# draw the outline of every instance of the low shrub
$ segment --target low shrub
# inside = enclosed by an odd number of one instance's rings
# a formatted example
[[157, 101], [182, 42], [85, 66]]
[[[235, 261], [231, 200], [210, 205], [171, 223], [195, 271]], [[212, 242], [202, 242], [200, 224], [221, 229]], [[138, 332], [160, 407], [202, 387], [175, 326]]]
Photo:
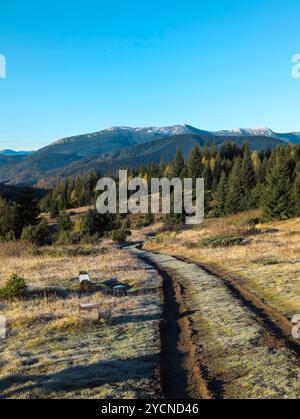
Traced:
[[137, 228], [140, 229], [148, 227], [153, 223], [154, 219], [153, 215], [151, 214], [147, 214], [142, 220], [141, 219], [137, 225]]
[[128, 230], [120, 229], [112, 232], [111, 237], [112, 240], [117, 243], [123, 243], [127, 241], [128, 236], [132, 235], [130, 234], [132, 233]]
[[254, 227], [262, 222], [260, 217], [249, 217], [245, 216], [238, 219], [235, 223], [235, 225], [242, 227]]
[[218, 235], [216, 236], [210, 237], [202, 240], [200, 243], [200, 247], [213, 248], [224, 247], [228, 247], [240, 245], [244, 244], [245, 240], [245, 237], [232, 235]]
[[52, 244], [54, 238], [53, 231], [50, 225], [44, 220], [42, 220], [38, 225], [34, 226], [31, 225], [24, 227], [21, 239], [25, 241], [28, 241], [37, 246], [41, 246], [50, 245]]
[[17, 299], [19, 299], [23, 297], [25, 293], [27, 288], [25, 280], [21, 277], [15, 274], [13, 274], [8, 280], [3, 288], [0, 289], [0, 298], [1, 300], [10, 301]]
[[166, 214], [164, 218], [164, 226], [165, 230], [170, 231], [179, 232], [184, 228], [185, 224], [185, 216], [182, 214]]
[[61, 245], [73, 245], [78, 244], [82, 241], [83, 237], [79, 233], [72, 231], [60, 231], [57, 237], [56, 244]]

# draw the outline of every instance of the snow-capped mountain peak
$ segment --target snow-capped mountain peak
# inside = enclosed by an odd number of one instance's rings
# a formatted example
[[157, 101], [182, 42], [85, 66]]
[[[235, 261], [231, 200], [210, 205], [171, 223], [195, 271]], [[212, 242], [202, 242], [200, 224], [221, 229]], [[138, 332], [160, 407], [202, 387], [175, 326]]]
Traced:
[[142, 133], [155, 134], [155, 133], [167, 135], [179, 135], [184, 134], [191, 133], [191, 131], [187, 125], [173, 125], [175, 126], [155, 127], [138, 127], [136, 128], [124, 126], [116, 126], [106, 129], [105, 131], [109, 132], [118, 131], [129, 131], [137, 133]]
[[167, 135], [180, 135], [187, 134], [191, 132], [188, 126], [186, 125], [175, 125], [173, 126], [159, 127], [141, 128], [136, 129], [136, 131], [145, 131], [145, 130], [149, 133], [157, 133]]
[[276, 134], [270, 129], [267, 127], [257, 127], [255, 128], [235, 128], [235, 129], [212, 132], [213, 135], [222, 136], [246, 136], [244, 137], [253, 136], [262, 136], [267, 137], [278, 138]]

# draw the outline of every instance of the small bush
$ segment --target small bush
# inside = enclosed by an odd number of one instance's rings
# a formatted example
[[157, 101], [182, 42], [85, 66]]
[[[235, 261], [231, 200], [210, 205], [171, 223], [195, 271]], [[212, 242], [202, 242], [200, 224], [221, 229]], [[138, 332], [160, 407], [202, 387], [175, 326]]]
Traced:
[[72, 231], [73, 227], [73, 223], [69, 214], [67, 214], [64, 212], [63, 212], [56, 218], [57, 228], [59, 233], [65, 232], [64, 233]]
[[185, 225], [185, 218], [183, 214], [166, 214], [164, 218], [164, 228], [168, 231], [180, 232], [184, 227]]
[[245, 241], [245, 237], [239, 236], [229, 235], [220, 235], [211, 237], [205, 239], [200, 242], [200, 247], [212, 248], [225, 247], [229, 247], [238, 245], [242, 245]]
[[53, 241], [53, 232], [50, 225], [44, 220], [43, 220], [36, 226], [31, 226], [33, 225], [26, 226], [23, 230], [21, 239], [25, 241], [28, 241], [32, 243], [37, 246], [40, 246], [51, 245]]
[[83, 238], [81, 234], [73, 231], [60, 231], [57, 237], [56, 244], [61, 245], [72, 245], [79, 244], [82, 240]]
[[120, 229], [112, 232], [111, 237], [112, 240], [117, 243], [123, 243], [127, 241], [128, 236], [132, 235], [131, 234], [131, 232], [127, 230]]
[[148, 227], [153, 223], [154, 219], [153, 215], [151, 214], [147, 214], [142, 220], [141, 219], [137, 225], [137, 228], [140, 229]]
[[27, 288], [25, 280], [21, 277], [15, 274], [11, 276], [11, 277], [6, 283], [6, 285], [1, 289], [0, 290], [0, 299], [2, 300], [6, 300], [11, 301], [17, 299], [19, 299], [23, 297], [25, 293]]
[[99, 214], [95, 209], [90, 209], [83, 217], [83, 222], [81, 234], [82, 232], [84, 236], [88, 236], [92, 237], [95, 236], [102, 237], [108, 232], [112, 231], [115, 226], [115, 216], [111, 214]]

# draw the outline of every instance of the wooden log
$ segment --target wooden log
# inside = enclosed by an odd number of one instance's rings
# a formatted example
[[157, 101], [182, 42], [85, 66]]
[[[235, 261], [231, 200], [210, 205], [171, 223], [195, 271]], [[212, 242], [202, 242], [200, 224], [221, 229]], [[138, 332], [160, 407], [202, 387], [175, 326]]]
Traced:
[[79, 309], [79, 316], [84, 319], [89, 320], [97, 321], [100, 320], [100, 309], [99, 304], [80, 304]]

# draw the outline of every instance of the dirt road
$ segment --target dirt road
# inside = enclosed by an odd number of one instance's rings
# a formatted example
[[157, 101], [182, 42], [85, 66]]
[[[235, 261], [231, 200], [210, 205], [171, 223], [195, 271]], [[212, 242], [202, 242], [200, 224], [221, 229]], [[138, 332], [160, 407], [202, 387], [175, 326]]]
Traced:
[[161, 326], [162, 353], [161, 358], [161, 380], [163, 393], [166, 398], [216, 398], [220, 399], [239, 398], [300, 399], [300, 368], [299, 353], [273, 325], [255, 306], [247, 304], [243, 296], [236, 292], [220, 277], [209, 273], [197, 265], [165, 255], [144, 252], [136, 248], [131, 248], [130, 251], [158, 270], [164, 279], [164, 320]]

